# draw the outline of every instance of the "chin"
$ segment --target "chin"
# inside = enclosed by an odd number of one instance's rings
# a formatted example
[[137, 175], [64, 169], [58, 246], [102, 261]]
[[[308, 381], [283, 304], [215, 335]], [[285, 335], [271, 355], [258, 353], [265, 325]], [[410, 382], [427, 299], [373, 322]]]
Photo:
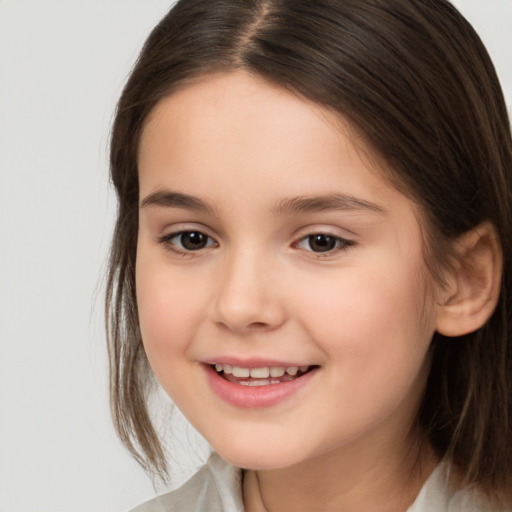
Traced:
[[265, 453], [243, 454], [237, 453], [235, 454], [222, 452], [218, 452], [220, 456], [230, 464], [236, 467], [258, 471], [267, 470], [275, 470], [289, 467], [299, 462], [296, 458], [284, 457], [277, 457], [273, 453], [272, 458], [268, 458]]
[[273, 444], [268, 442], [259, 443], [255, 442], [248, 442], [247, 438], [238, 443], [231, 439], [224, 443], [216, 445], [212, 445], [215, 451], [225, 460], [230, 464], [237, 467], [254, 470], [269, 470], [280, 469], [292, 466], [302, 461], [304, 457], [303, 450], [296, 446], [283, 446], [282, 442]]

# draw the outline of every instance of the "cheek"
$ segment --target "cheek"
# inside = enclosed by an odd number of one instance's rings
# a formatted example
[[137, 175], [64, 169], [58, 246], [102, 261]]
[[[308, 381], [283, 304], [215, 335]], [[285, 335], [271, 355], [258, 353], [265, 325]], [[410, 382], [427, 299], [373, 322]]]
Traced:
[[188, 344], [191, 338], [193, 330], [200, 318], [200, 306], [201, 290], [193, 286], [182, 273], [176, 272], [172, 273], [166, 264], [146, 258], [144, 252], [140, 251], [138, 255], [136, 270], [136, 286], [139, 321], [143, 342], [150, 361], [158, 359], [165, 361], [170, 360], [165, 355], [171, 355]]
[[179, 276], [170, 275], [167, 265], [147, 264], [144, 258], [139, 258], [136, 273], [136, 281], [139, 321], [143, 344], [150, 365], [157, 380], [173, 400], [183, 396], [188, 396], [187, 384], [192, 366], [187, 355], [196, 331], [199, 320], [197, 295], [192, 287], [184, 286], [179, 280]]
[[[408, 404], [406, 410], [413, 410], [423, 391], [428, 370], [428, 346], [434, 330], [432, 322], [427, 330], [420, 306], [424, 300], [422, 283], [416, 279], [414, 273], [404, 274], [404, 279], [374, 279], [366, 273], [358, 275], [355, 271], [349, 278], [339, 280], [337, 285], [309, 295], [308, 300], [302, 305], [301, 314], [304, 320], [303, 327], [308, 330], [309, 335], [324, 352], [326, 363], [326, 377], [335, 396], [335, 401], [342, 413], [334, 413], [330, 419], [333, 423], [333, 431], [344, 429], [348, 432], [358, 432], [362, 427], [369, 428], [390, 415], [394, 411], [402, 410], [399, 404]], [[333, 409], [326, 395], [324, 404], [320, 404], [319, 409]]]
[[408, 269], [402, 267], [398, 273], [379, 271], [371, 272], [371, 267], [365, 267], [364, 271], [352, 270], [343, 274], [308, 287], [308, 294], [295, 294], [303, 325], [328, 355], [347, 366], [347, 371], [360, 371], [372, 365], [390, 374], [406, 365], [408, 359], [414, 358], [418, 364], [423, 358], [434, 330], [435, 323], [423, 281], [416, 267]]

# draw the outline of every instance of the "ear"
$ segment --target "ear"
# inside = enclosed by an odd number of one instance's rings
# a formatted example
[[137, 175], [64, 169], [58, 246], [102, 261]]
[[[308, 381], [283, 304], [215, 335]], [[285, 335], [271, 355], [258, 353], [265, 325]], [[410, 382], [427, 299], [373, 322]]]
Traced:
[[485, 222], [463, 235], [455, 242], [456, 262], [452, 270], [447, 273], [447, 286], [441, 293], [441, 303], [439, 307], [436, 326], [438, 332], [446, 336], [460, 336], [474, 331], [484, 325], [491, 316], [497, 304], [500, 294], [503, 260], [501, 247], [496, 229], [491, 223]]

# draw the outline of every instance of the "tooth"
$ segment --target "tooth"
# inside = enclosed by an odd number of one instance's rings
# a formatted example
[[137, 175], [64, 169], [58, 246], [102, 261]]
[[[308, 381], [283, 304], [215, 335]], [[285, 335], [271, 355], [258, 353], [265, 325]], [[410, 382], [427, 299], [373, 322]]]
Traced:
[[247, 368], [243, 368], [235, 366], [232, 369], [232, 373], [234, 377], [242, 378], [246, 378], [250, 376], [250, 370]]
[[261, 368], [254, 368], [250, 369], [250, 377], [252, 378], [256, 378], [265, 379], [269, 377], [270, 373], [270, 371], [268, 367], [263, 367]]
[[270, 370], [270, 376], [275, 377], [281, 377], [284, 375], [285, 371], [285, 367], [271, 367]]
[[224, 366], [223, 364], [223, 370], [225, 374], [232, 374], [233, 372], [233, 367], [229, 365], [225, 364]]
[[223, 365], [218, 363], [216, 365], [215, 363], [215, 368], [217, 372], [221, 372], [223, 369]]
[[250, 386], [250, 387], [261, 386], [265, 386], [270, 384], [270, 381], [266, 380], [254, 380], [252, 381], [244, 381], [240, 382], [241, 385]]
[[298, 372], [298, 370], [299, 368], [295, 366], [291, 367], [287, 367], [286, 369], [286, 372], [291, 376], [295, 376]]
[[299, 370], [304, 373], [305, 372], [309, 369], [309, 366], [307, 365], [305, 366], [301, 366], [300, 365]]

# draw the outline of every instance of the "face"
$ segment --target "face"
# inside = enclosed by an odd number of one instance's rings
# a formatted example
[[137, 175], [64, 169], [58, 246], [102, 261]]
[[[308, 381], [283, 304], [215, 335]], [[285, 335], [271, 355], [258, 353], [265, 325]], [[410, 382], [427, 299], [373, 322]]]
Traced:
[[361, 447], [380, 444], [394, 450], [410, 429], [428, 372], [427, 348], [435, 328], [436, 308], [422, 254], [421, 233], [413, 203], [387, 183], [351, 139], [350, 132], [331, 113], [284, 90], [241, 72], [207, 77], [162, 100], [148, 118], [141, 141], [139, 157], [140, 203], [136, 282], [141, 332], [146, 352], [157, 379], [183, 413], [225, 459], [238, 466], [256, 469], [284, 468], [317, 457], [348, 454]]

